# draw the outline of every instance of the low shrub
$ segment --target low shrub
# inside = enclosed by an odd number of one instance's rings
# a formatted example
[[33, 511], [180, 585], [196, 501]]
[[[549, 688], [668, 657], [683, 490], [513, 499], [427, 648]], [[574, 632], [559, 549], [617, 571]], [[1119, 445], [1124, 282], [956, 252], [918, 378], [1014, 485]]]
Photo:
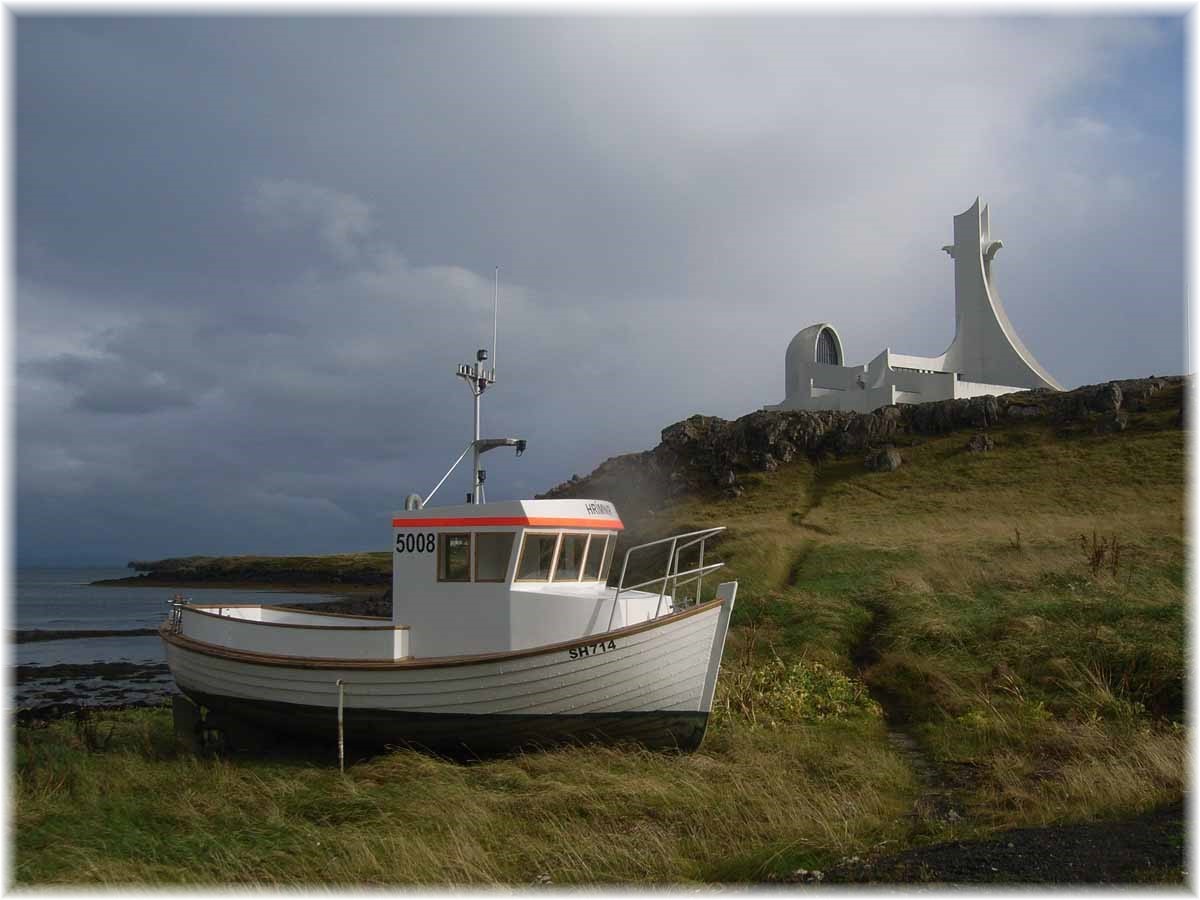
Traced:
[[821, 663], [803, 658], [790, 664], [775, 656], [754, 665], [736, 664], [722, 671], [713, 708], [715, 724], [719, 726], [734, 719], [742, 720], [752, 727], [776, 728], [789, 724], [861, 717], [879, 717], [883, 714], [863, 683]]

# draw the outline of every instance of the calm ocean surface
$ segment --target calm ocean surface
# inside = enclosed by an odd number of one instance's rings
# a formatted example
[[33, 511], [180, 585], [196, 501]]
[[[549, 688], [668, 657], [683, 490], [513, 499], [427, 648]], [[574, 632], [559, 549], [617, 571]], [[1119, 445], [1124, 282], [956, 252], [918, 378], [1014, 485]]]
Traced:
[[[167, 615], [169, 599], [177, 592], [197, 602], [283, 603], [296, 601], [311, 602], [331, 597], [314, 594], [225, 589], [178, 589], [167, 587], [104, 587], [91, 585], [92, 581], [130, 576], [130, 569], [115, 568], [17, 568], [15, 587], [15, 610], [9, 624], [13, 630], [122, 630], [156, 628]], [[165, 661], [159, 637], [119, 635], [115, 636], [31, 642], [11, 645], [11, 663], [21, 666], [81, 665], [118, 662], [161, 666]], [[58, 676], [45, 680], [26, 677], [16, 685], [18, 706], [57, 698], [65, 690], [96, 697], [96, 702], [122, 702], [116, 697], [123, 689], [131, 699], [144, 699], [145, 678], [136, 689], [113, 678], [64, 679]], [[155, 680], [159, 689], [169, 687], [169, 676]]]

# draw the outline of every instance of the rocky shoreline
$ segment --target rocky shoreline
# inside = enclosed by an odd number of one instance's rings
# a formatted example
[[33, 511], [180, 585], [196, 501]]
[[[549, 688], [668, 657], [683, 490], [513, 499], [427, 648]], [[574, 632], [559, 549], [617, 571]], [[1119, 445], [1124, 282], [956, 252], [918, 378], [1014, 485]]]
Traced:
[[[165, 662], [94, 661], [45, 665], [30, 664], [13, 666], [16, 698], [16, 719], [19, 723], [42, 722], [78, 715], [81, 711], [105, 711], [167, 705], [178, 692]], [[391, 616], [390, 588], [385, 592], [343, 597], [333, 600], [282, 604], [292, 608], [367, 615]], [[10, 644], [107, 637], [146, 637], [158, 635], [158, 628], [133, 629], [19, 630], [10, 631]]]
[[81, 709], [106, 710], [166, 705], [177, 691], [166, 663], [117, 661], [44, 665], [20, 665], [13, 667], [17, 699], [16, 720], [20, 723], [52, 720], [75, 714]]
[[10, 631], [10, 643], [20, 644], [33, 642], [106, 637], [151, 636], [158, 634], [158, 628], [142, 628], [134, 629], [42, 630], [44, 629], [18, 630]]
[[48, 665], [20, 665], [13, 667], [16, 682], [20, 684], [32, 681], [62, 681], [85, 678], [93, 678], [103, 680], [144, 681], [169, 672], [166, 663], [138, 663], [120, 661], [116, 662], [70, 663]]

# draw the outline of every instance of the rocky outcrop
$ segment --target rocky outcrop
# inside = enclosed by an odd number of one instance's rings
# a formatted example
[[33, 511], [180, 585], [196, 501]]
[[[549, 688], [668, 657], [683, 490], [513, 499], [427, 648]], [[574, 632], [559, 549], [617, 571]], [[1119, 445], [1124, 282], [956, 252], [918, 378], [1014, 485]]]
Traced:
[[969, 449], [987, 451], [995, 446], [989, 431], [1040, 420], [1066, 429], [1076, 425], [1102, 431], [1120, 431], [1130, 426], [1129, 413], [1180, 408], [1184, 405], [1184, 379], [1179, 376], [1106, 382], [1061, 393], [1042, 389], [1005, 395], [885, 407], [868, 414], [836, 411], [756, 411], [733, 421], [698, 414], [663, 429], [661, 443], [653, 450], [608, 459], [586, 478], [575, 478], [548, 491], [543, 497], [586, 497], [610, 500], [631, 514], [657, 509], [666, 498], [694, 490], [717, 489], [729, 497], [741, 494], [743, 473], [769, 472], [802, 456], [814, 459], [863, 453], [864, 459], [884, 459], [887, 470], [899, 465], [900, 455], [894, 448], [882, 458], [877, 451], [893, 444], [966, 429], [976, 432]]
[[901, 454], [895, 448], [885, 447], [868, 453], [864, 461], [865, 468], [872, 471], [890, 472], [899, 468], [902, 463]]
[[1126, 380], [1114, 382], [1122, 392], [1122, 404], [1126, 410], [1134, 412], [1143, 412], [1148, 411], [1151, 399], [1180, 380], [1176, 378], [1161, 378], [1153, 377], [1145, 379]]
[[975, 453], [979, 453], [988, 452], [994, 449], [994, 440], [991, 435], [981, 432], [972, 436], [966, 443], [965, 448], [968, 452]]
[[1096, 432], [1120, 432], [1124, 431], [1128, 428], [1129, 420], [1128, 414], [1124, 412], [1117, 411], [1105, 416], [1096, 427]]
[[[986, 428], [999, 423], [1002, 407], [997, 398], [989, 396], [959, 400], [946, 400], [903, 407], [908, 413], [908, 421], [912, 431], [919, 434], [940, 434], [964, 427]], [[1032, 394], [1043, 392], [1028, 392]]]

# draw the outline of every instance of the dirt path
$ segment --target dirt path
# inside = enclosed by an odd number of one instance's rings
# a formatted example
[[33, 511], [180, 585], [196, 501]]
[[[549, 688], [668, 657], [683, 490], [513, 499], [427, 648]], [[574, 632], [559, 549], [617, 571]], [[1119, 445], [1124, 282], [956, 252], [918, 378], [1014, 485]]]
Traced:
[[865, 860], [851, 859], [824, 873], [823, 883], [968, 883], [1077, 884], [1183, 883], [1185, 876], [1185, 818], [1182, 804], [1174, 804], [1129, 820], [1013, 829], [999, 833], [987, 840], [945, 843], [915, 848], [893, 855]]
[[909, 815], [914, 835], [930, 832], [940, 822], [956, 822], [964, 816], [965, 795], [971, 786], [970, 774], [964, 770], [952, 770], [938, 766], [909, 731], [906, 717], [893, 697], [873, 684], [867, 676], [868, 671], [880, 658], [880, 636], [891, 618], [885, 604], [877, 603], [870, 607], [872, 617], [852, 655], [852, 661], [875, 701], [882, 707], [888, 728], [887, 739], [889, 744], [907, 762], [917, 779], [919, 790]]

